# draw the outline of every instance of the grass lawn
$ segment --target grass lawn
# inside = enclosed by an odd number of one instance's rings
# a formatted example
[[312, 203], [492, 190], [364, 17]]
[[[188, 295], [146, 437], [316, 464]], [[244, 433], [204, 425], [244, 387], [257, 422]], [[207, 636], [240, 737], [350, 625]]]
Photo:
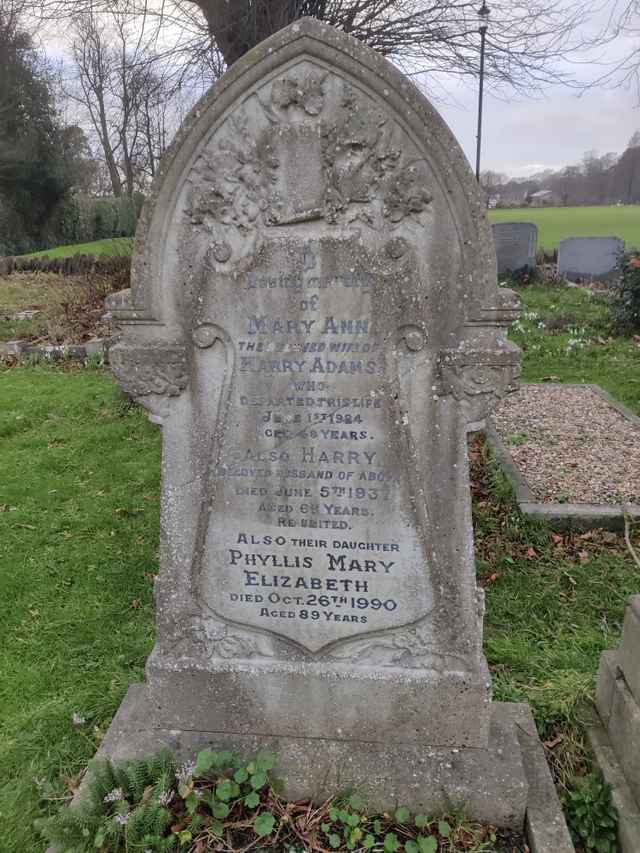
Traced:
[[[31, 826], [44, 801], [64, 795], [63, 777], [73, 777], [95, 750], [96, 731], [106, 728], [130, 681], [139, 680], [152, 645], [152, 575], [157, 569], [160, 436], [141, 410], [126, 405], [109, 374], [103, 371], [26, 368], [5, 371], [0, 377], [0, 433], [2, 468], [0, 483], [0, 593], [3, 641], [0, 647], [0, 813], [3, 826], [1, 848], [4, 853], [34, 853], [44, 848]], [[74, 711], [87, 719], [82, 729], [71, 725]]]
[[524, 288], [520, 291], [524, 304], [523, 316], [511, 331], [511, 338], [522, 348], [524, 355], [523, 382], [560, 381], [570, 383], [597, 383], [640, 416], [640, 345], [631, 338], [612, 337], [610, 333], [606, 298], [578, 288], [540, 286]]
[[120, 237], [95, 241], [87, 243], [61, 246], [28, 254], [24, 257], [37, 257], [64, 258], [82, 254], [100, 256], [126, 256], [131, 254], [133, 245], [133, 238], [127, 237]]
[[[0, 658], [0, 808], [3, 853], [43, 851], [32, 820], [58, 804], [95, 749], [100, 732], [105, 730], [129, 683], [141, 679], [153, 636], [152, 579], [157, 568], [160, 435], [138, 408], [127, 406], [107, 371], [23, 366], [0, 373], [0, 436], [4, 475], [0, 480], [0, 599], [4, 604]], [[543, 737], [558, 742], [549, 753], [561, 786], [583, 761], [581, 722], [585, 699], [592, 695], [600, 651], [618, 642], [626, 598], [637, 591], [637, 572], [621, 538], [613, 534], [556, 538], [544, 524], [529, 522], [520, 515], [502, 476], [479, 442], [471, 449], [478, 575], [487, 595], [485, 642], [497, 699], [530, 701]], [[640, 413], [640, 349], [630, 340], [607, 341], [605, 306], [581, 291], [540, 288], [522, 290], [528, 314], [513, 336], [525, 349], [525, 380], [553, 375], [567, 381], [596, 381]], [[83, 725], [72, 725], [74, 712], [86, 720]]]
[[558, 247], [560, 240], [574, 236], [617, 236], [625, 241], [627, 248], [640, 248], [640, 205], [631, 206], [605, 206], [554, 208], [525, 208], [509, 210], [494, 210], [488, 213], [492, 222], [506, 222], [523, 221], [536, 223], [539, 229], [538, 240], [539, 247], [550, 251]]

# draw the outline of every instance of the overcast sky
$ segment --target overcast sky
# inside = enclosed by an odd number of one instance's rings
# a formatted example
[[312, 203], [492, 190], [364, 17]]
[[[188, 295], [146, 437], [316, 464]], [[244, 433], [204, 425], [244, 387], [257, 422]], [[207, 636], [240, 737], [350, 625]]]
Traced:
[[[529, 98], [510, 95], [504, 91], [497, 94], [485, 91], [483, 126], [482, 169], [490, 169], [521, 177], [548, 168], [555, 169], [580, 162], [585, 151], [595, 150], [600, 154], [611, 152], [622, 153], [633, 133], [640, 128], [640, 111], [637, 88], [610, 85], [589, 89], [582, 94], [566, 86], [549, 86], [543, 94]], [[449, 80], [445, 84], [451, 96], [440, 98], [436, 91], [435, 104], [461, 144], [471, 163], [475, 165], [478, 91], [476, 81], [454, 84]], [[580, 64], [563, 66], [579, 80], [589, 82], [612, 67], [619, 58], [638, 48], [637, 41], [627, 38], [580, 58]], [[586, 35], [591, 35], [620, 4], [620, 0], [605, 0], [598, 19], [592, 20]], [[640, 18], [636, 24], [640, 32]]]
[[[548, 168], [555, 169], [580, 162], [585, 151], [594, 149], [600, 154], [623, 151], [634, 131], [640, 130], [640, 111], [635, 90], [627, 88], [601, 88], [588, 91], [580, 97], [574, 91], [563, 87], [550, 87], [544, 96], [533, 99], [496, 97], [490, 93], [485, 95], [483, 125], [482, 169], [493, 169], [518, 178]], [[437, 100], [436, 105], [465, 151], [471, 163], [475, 164], [475, 153], [477, 122], [477, 90], [467, 84], [454, 87], [455, 99]]]
[[[534, 97], [514, 96], [507, 91], [494, 92], [485, 90], [483, 133], [482, 169], [491, 169], [520, 178], [547, 168], [557, 169], [580, 162], [585, 151], [594, 150], [601, 154], [611, 152], [622, 153], [633, 133], [640, 128], [639, 96], [635, 88], [609, 85], [589, 89], [580, 95], [576, 89], [555, 85]], [[477, 80], [460, 81], [441, 75], [432, 82], [427, 93], [454, 133], [470, 161], [474, 166], [477, 122]], [[618, 58], [639, 47], [629, 37], [590, 55], [582, 54], [579, 65], [564, 64], [563, 70], [586, 82], [607, 70], [607, 63], [614, 64]], [[609, 14], [625, 0], [587, 0], [591, 4], [600, 3], [598, 18], [590, 18], [589, 27], [582, 35], [591, 36], [606, 20]], [[60, 56], [64, 50], [64, 41], [58, 33], [50, 33], [43, 38], [47, 51]], [[596, 5], [587, 5], [586, 9], [593, 10]], [[640, 33], [640, 14], [637, 24]]]

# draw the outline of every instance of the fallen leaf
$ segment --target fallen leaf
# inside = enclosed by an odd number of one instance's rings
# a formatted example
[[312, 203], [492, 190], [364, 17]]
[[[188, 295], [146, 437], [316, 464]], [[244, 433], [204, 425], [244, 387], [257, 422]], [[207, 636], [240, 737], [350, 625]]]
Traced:
[[548, 749], [552, 749], [560, 743], [561, 743], [563, 739], [563, 735], [558, 735], [557, 737], [551, 740], [544, 742], [544, 746], [548, 748]]
[[563, 544], [564, 540], [563, 536], [560, 534], [556, 533], [552, 533], [552, 538], [555, 544]]
[[542, 377], [542, 381], [545, 382], [549, 382], [560, 381], [561, 377], [554, 375], [550, 375], [548, 376]]
[[63, 781], [66, 787], [70, 794], [75, 795], [79, 788], [81, 783], [83, 774], [81, 773], [74, 776], [63, 776]]
[[590, 558], [590, 556], [588, 552], [584, 551], [580, 551], [578, 554], [579, 559], [582, 564], [584, 564], [588, 562]]
[[526, 554], [527, 558], [534, 559], [535, 559], [539, 556], [533, 547], [529, 547], [527, 550]]
[[8, 509], [8, 505], [6, 504], [1, 504], [0, 507], [0, 512], [6, 512]]
[[140, 601], [138, 599], [134, 599], [131, 604], [132, 609], [140, 609], [141, 605]]

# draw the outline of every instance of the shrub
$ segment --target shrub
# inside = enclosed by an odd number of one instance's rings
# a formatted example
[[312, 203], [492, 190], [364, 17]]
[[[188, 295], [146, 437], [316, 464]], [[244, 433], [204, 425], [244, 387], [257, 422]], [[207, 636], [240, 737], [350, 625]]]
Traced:
[[612, 304], [612, 313], [615, 330], [618, 334], [634, 334], [640, 332], [640, 253], [630, 253], [619, 256], [618, 267], [619, 276], [616, 286], [616, 298]]

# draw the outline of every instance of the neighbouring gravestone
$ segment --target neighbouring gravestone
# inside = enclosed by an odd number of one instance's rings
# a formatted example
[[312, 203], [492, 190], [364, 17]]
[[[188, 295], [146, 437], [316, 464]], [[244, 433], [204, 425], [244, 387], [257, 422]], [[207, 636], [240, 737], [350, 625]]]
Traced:
[[273, 36], [235, 64], [193, 112], [168, 155], [142, 218], [134, 254], [131, 292], [109, 301], [123, 334], [109, 357], [119, 383], [162, 425], [164, 437], [160, 573], [157, 583], [157, 639], [144, 684], [131, 688], [104, 742], [103, 752], [117, 759], [168, 745], [184, 754], [211, 742], [248, 752], [263, 746], [276, 750], [289, 795], [322, 797], [353, 785], [368, 793], [373, 808], [397, 800], [432, 812], [463, 803], [473, 817], [521, 827], [528, 794], [514, 716], [507, 705], [492, 704], [490, 676], [482, 650], [483, 595], [476, 585], [466, 445], [468, 424], [480, 422], [520, 375], [520, 352], [505, 339], [508, 326], [518, 315], [517, 296], [497, 286], [493, 241], [477, 185], [460, 149], [441, 119], [408, 81], [369, 48], [308, 18]]
[[502, 223], [493, 223], [492, 228], [497, 257], [497, 267], [499, 275], [522, 270], [535, 270], [536, 264], [538, 229], [534, 223], [520, 222], [506, 222]]
[[598, 763], [613, 790], [613, 801], [618, 811], [618, 830], [620, 845], [623, 853], [636, 853], [640, 848], [640, 594], [629, 599], [625, 615], [621, 643], [617, 649], [603, 652], [599, 668], [596, 701], [597, 710], [602, 726], [591, 727], [589, 733]]
[[624, 250], [624, 242], [616, 237], [572, 237], [560, 241], [558, 253], [558, 274], [571, 281], [599, 279], [610, 277], [614, 273], [619, 256]]

